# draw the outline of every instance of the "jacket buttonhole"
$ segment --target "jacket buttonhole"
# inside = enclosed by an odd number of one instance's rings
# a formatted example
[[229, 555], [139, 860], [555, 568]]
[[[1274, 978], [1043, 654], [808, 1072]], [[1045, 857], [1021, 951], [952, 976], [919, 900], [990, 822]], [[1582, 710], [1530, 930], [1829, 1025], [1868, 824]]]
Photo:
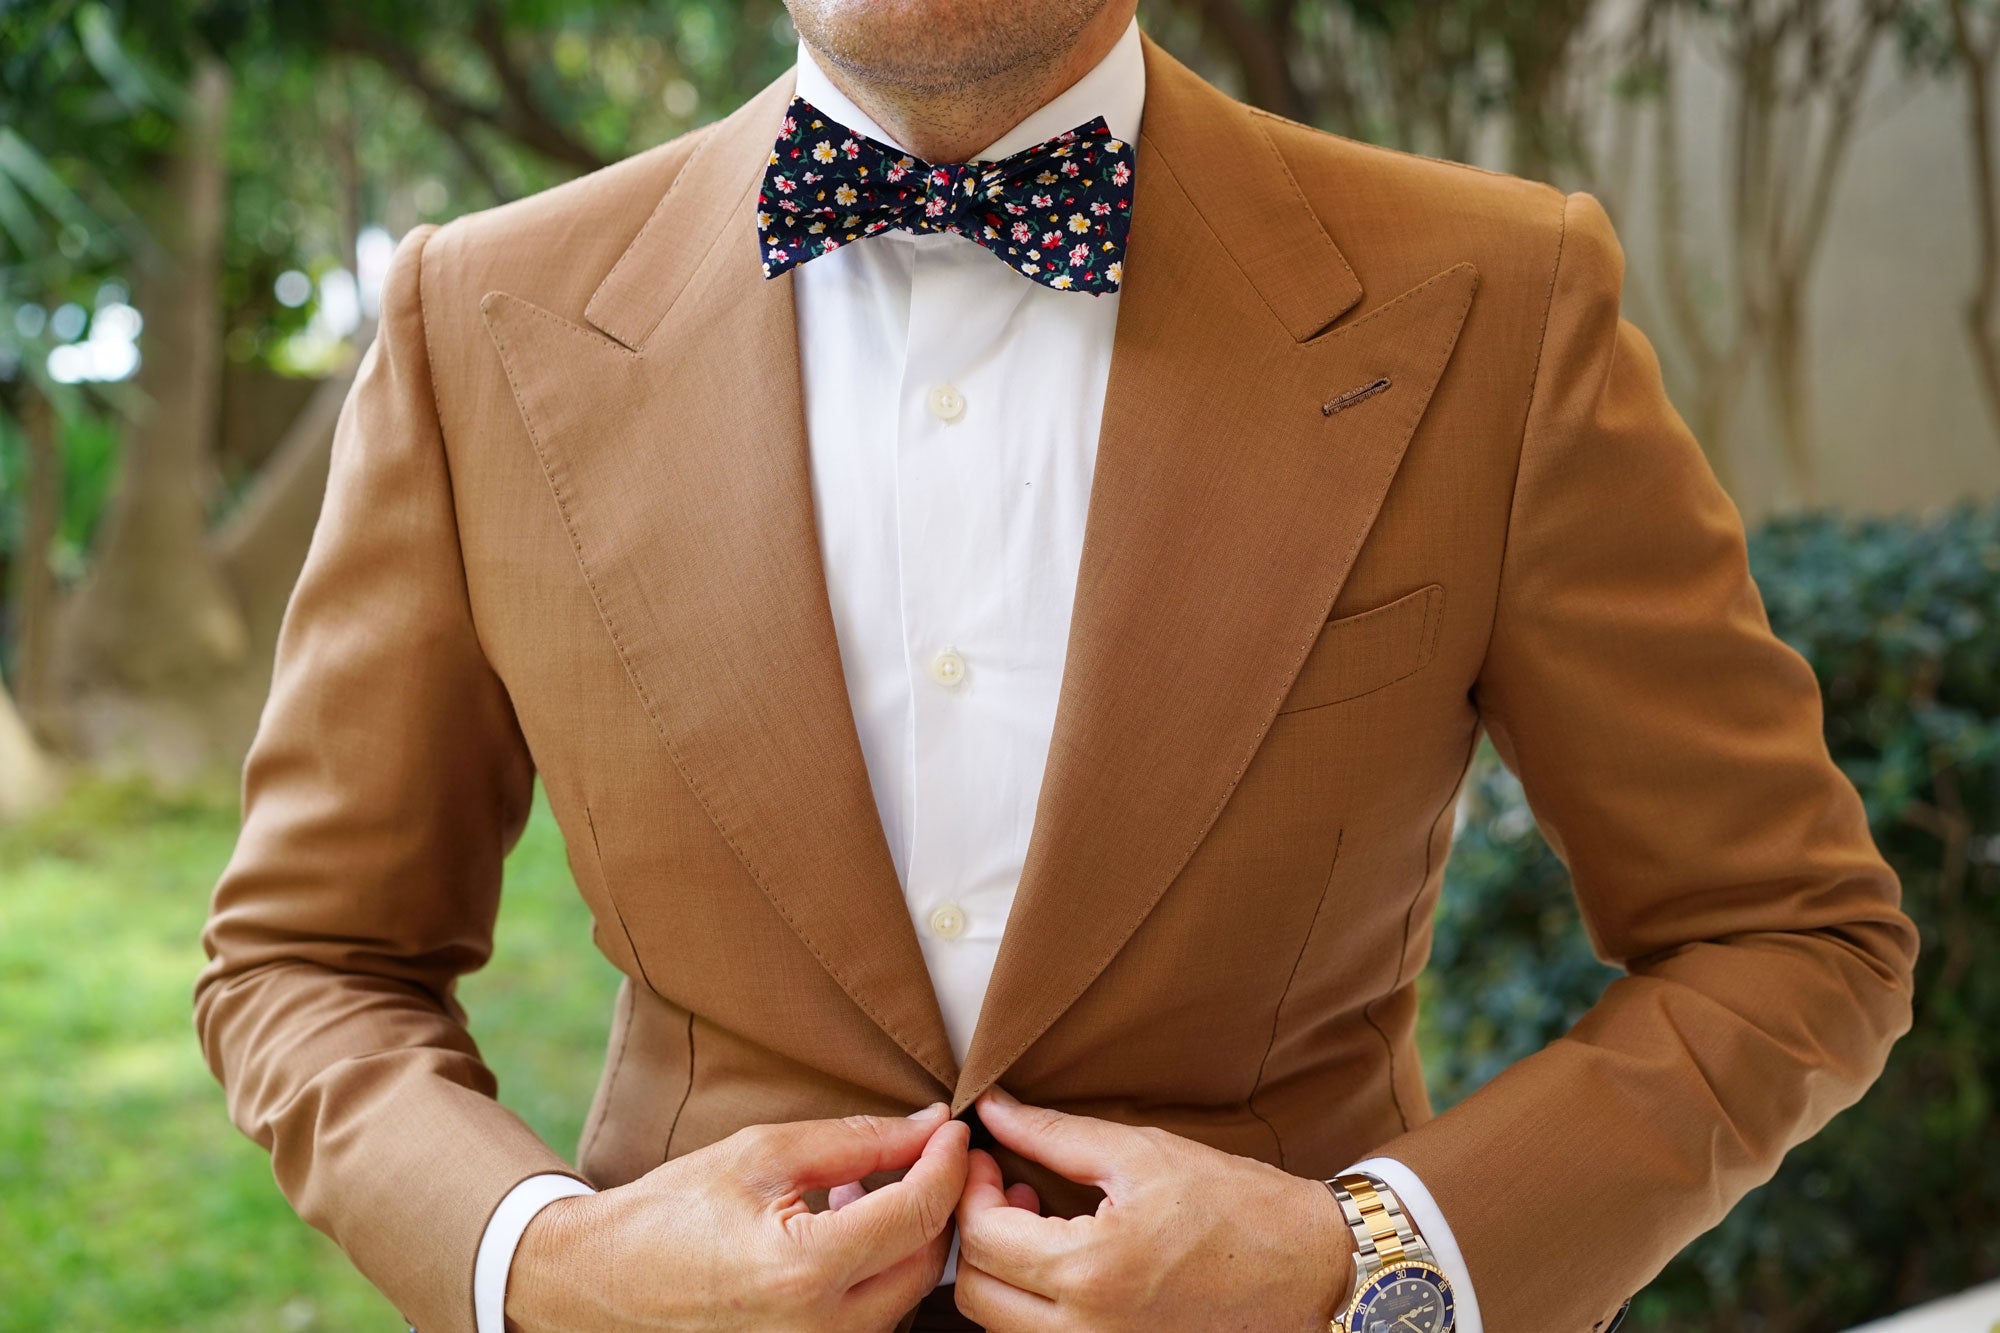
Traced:
[[1391, 380], [1385, 376], [1339, 395], [1321, 405], [1322, 414], [1329, 417], [1387, 390], [1391, 385]]

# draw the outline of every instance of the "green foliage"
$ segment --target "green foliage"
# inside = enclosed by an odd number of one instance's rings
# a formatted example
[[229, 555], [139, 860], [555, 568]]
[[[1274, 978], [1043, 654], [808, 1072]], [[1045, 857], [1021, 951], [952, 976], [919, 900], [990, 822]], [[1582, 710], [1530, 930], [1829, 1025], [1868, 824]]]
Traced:
[[1576, 1021], [1617, 973], [1594, 958], [1569, 892], [1567, 873], [1537, 831], [1518, 780], [1498, 762], [1489, 742], [1483, 742], [1476, 775], [1470, 783], [1447, 874], [1423, 999], [1426, 1070], [1434, 1099], [1441, 1105], [1453, 1104]]
[[[298, 1221], [273, 1183], [267, 1155], [229, 1127], [221, 1092], [203, 1064], [190, 1019], [190, 984], [203, 961], [199, 938], [211, 888], [236, 837], [235, 803], [226, 790], [166, 798], [131, 785], [89, 785], [34, 823], [0, 830], [0, 1076], [0, 1329], [17, 1330], [146, 1330], [150, 1333], [252, 1333], [402, 1329], [392, 1310], [330, 1243]], [[505, 1100], [556, 1146], [573, 1147], [603, 1055], [615, 973], [590, 947], [588, 914], [570, 881], [554, 822], [541, 804], [511, 859], [494, 963], [460, 988]]]
[[124, 281], [158, 204], [148, 194], [186, 108], [185, 83], [198, 62], [218, 58], [228, 66], [235, 92], [229, 137], [230, 199], [225, 270], [218, 294], [235, 360], [264, 362], [313, 312], [279, 307], [270, 293], [279, 272], [354, 266], [354, 232], [371, 223], [400, 232], [540, 189], [663, 140], [724, 112], [787, 64], [792, 39], [780, 0], [455, 0], [414, 6], [399, 0], [332, 0], [307, 6], [278, 0], [21, 0], [0, 6], [0, 383], [47, 352], [47, 345], [8, 347], [16, 307], [89, 298], [106, 277]]
[[[228, 176], [221, 270], [213, 295], [231, 363], [286, 374], [326, 374], [357, 354], [349, 327], [321, 320], [318, 280], [335, 270], [362, 271], [361, 231], [379, 225], [390, 237], [537, 190], [676, 135], [727, 110], [789, 63], [792, 37], [780, 0], [464, 0], [414, 6], [401, 0], [86, 0], [0, 0], [0, 589], [12, 585], [14, 568], [44, 554], [18, 551], [26, 476], [20, 424], [41, 399], [62, 419], [55, 471], [65, 509], [54, 564], [65, 583], [76, 577], [106, 489], [102, 482], [122, 430], [144, 431], [145, 405], [131, 383], [56, 383], [45, 370], [51, 351], [81, 333], [50, 314], [69, 304], [87, 313], [129, 299], [154, 316], [140, 261], [155, 238], [178, 226], [183, 209], [160, 188], [169, 154], [181, 146], [189, 80], [203, 63], [226, 65], [231, 93], [223, 157]], [[276, 297], [279, 276], [295, 269], [314, 280], [311, 300], [289, 307]], [[211, 498], [224, 513], [247, 479], [225, 474]], [[0, 605], [0, 641], [16, 630]]]
[[[92, 533], [108, 501], [113, 481], [118, 444], [116, 424], [106, 417], [79, 413], [58, 423], [59, 449], [65, 459], [66, 475], [55, 541], [47, 557], [61, 578], [81, 577]], [[26, 489], [28, 465], [18, 423], [0, 414], [0, 496], [12, 496]], [[4, 571], [20, 543], [19, 527], [25, 517], [18, 506], [0, 504], [0, 571]]]
[[0, 225], [0, 312], [11, 316], [11, 301], [70, 294], [64, 290], [101, 280], [138, 240], [131, 197], [171, 138], [183, 99], [181, 82], [188, 37], [166, 6], [117, 6], [37, 2], [0, 6]]
[[[67, 428], [60, 434], [91, 444], [104, 434], [93, 427], [137, 408], [127, 384], [57, 384], [45, 369], [51, 348], [74, 337], [51, 312], [71, 304], [86, 312], [126, 298], [130, 268], [148, 233], [141, 219], [146, 190], [185, 103], [182, 80], [190, 32], [171, 5], [33, 2], [0, 5], [0, 483], [0, 499], [21, 494], [24, 469], [20, 439], [22, 405], [31, 395], [45, 400]], [[9, 573], [23, 516], [9, 503], [0, 514], [0, 573]], [[103, 491], [85, 476], [78, 494], [96, 499]], [[87, 475], [96, 460], [86, 453], [75, 464]], [[68, 550], [50, 553], [62, 565]], [[65, 514], [63, 538], [73, 535]]]
[[[2000, 680], [2000, 506], [1963, 504], [1926, 522], [1805, 516], [1776, 520], [1753, 536], [1750, 555], [1774, 630], [1810, 660], [1822, 684], [1829, 749], [1862, 794], [1876, 840], [1902, 880], [1905, 906], [1922, 929], [1915, 1025], [1865, 1099], [1791, 1154], [1777, 1176], [1680, 1257], [1633, 1306], [1636, 1327], [1806, 1333], [1833, 1330], [2000, 1276], [2000, 1039]], [[1439, 1102], [1448, 1105], [1566, 1029], [1615, 974], [1593, 959], [1569, 897], [1566, 872], [1541, 839], [1515, 780], [1488, 755], [1469, 792], [1471, 818], [1453, 854], [1427, 1002], [1429, 1064]]]

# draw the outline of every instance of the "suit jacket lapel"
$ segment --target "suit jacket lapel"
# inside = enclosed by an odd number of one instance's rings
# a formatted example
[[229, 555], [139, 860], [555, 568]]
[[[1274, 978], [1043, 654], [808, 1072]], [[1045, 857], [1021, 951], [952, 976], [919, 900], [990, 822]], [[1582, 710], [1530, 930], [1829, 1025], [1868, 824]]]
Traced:
[[[1024, 871], [954, 1100], [961, 1108], [995, 1079], [1080, 996], [1144, 920], [1202, 840], [1252, 756], [1334, 601], [1451, 352], [1477, 280], [1463, 264], [1347, 324], [1327, 328], [1361, 299], [1360, 287], [1255, 118], [1145, 40], [1147, 84], [1128, 257], [1058, 714]], [[1329, 416], [1323, 404], [1379, 380], [1388, 386]]]
[[957, 1070], [877, 814], [846, 693], [814, 529], [791, 281], [762, 279], [755, 236], [753, 195], [793, 81], [789, 71], [707, 133], [648, 222], [587, 304], [587, 328], [503, 293], [489, 293], [482, 307], [603, 621], [675, 764], [771, 903], [857, 1005], [946, 1088]]

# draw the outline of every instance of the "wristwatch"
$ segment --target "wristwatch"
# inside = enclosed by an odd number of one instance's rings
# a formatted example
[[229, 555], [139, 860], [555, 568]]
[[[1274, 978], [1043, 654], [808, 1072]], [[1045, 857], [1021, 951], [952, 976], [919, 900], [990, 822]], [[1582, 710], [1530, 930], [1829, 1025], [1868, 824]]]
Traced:
[[1339, 1176], [1325, 1182], [1340, 1207], [1355, 1239], [1355, 1291], [1346, 1309], [1330, 1321], [1330, 1333], [1452, 1333], [1456, 1328], [1454, 1295], [1449, 1281], [1391, 1189], [1376, 1177], [1358, 1173]]

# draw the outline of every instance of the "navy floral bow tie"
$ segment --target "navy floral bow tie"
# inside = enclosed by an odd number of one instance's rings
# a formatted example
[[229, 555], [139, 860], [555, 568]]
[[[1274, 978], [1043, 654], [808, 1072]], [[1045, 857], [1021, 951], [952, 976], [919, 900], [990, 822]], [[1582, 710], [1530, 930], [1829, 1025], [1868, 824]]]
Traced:
[[1106, 294], [1119, 288], [1132, 199], [1133, 154], [1130, 145], [1113, 137], [1102, 117], [994, 162], [928, 164], [839, 124], [796, 95], [787, 111], [759, 193], [758, 228], [767, 279], [841, 246], [889, 228], [958, 234], [984, 246], [1025, 276], [1054, 289]]

